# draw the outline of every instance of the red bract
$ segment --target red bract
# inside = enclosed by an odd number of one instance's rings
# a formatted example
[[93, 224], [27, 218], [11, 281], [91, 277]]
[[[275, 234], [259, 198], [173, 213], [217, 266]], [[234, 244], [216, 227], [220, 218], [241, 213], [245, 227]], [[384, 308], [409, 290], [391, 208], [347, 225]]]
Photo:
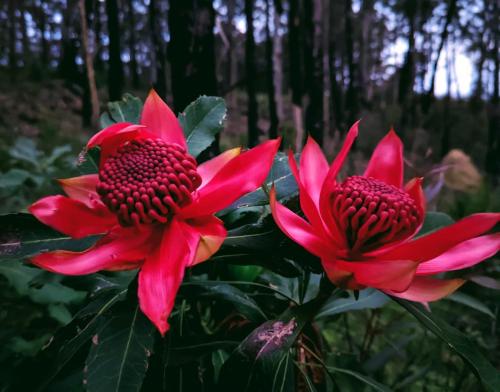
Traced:
[[307, 221], [277, 202], [274, 188], [271, 193], [271, 207], [275, 221], [284, 233], [311, 253], [321, 258], [322, 264], [330, 280], [341, 287], [355, 289], [374, 287], [394, 296], [416, 301], [427, 302], [439, 299], [454, 291], [465, 282], [460, 279], [443, 280], [432, 277], [443, 272], [470, 267], [495, 254], [500, 248], [500, 234], [483, 234], [495, 226], [500, 220], [500, 213], [484, 213], [472, 215], [454, 224], [418, 238], [414, 238], [421, 227], [425, 213], [425, 201], [421, 186], [422, 178], [414, 178], [403, 186], [403, 144], [392, 129], [377, 146], [363, 175], [347, 177], [344, 181], [337, 181], [339, 172], [358, 133], [358, 122], [350, 130], [342, 148], [330, 168], [320, 148], [313, 139], [309, 138], [300, 159], [300, 172], [292, 153], [289, 154], [289, 163], [299, 186], [301, 208], [306, 217]]
[[224, 223], [212, 214], [225, 208], [244, 194], [254, 190], [264, 181], [271, 166], [280, 141], [270, 140], [242, 154], [240, 148], [229, 150], [209, 161], [198, 166], [194, 158], [189, 155], [185, 138], [177, 117], [153, 90], [146, 100], [139, 125], [119, 123], [102, 130], [89, 140], [87, 148], [99, 146], [101, 150], [99, 174], [61, 180], [61, 185], [68, 196], [50, 196], [37, 201], [29, 209], [40, 221], [74, 238], [98, 234], [105, 234], [95, 245], [83, 252], [57, 251], [40, 254], [32, 259], [33, 263], [47, 270], [68, 275], [90, 274], [102, 270], [122, 270], [139, 268], [138, 295], [141, 309], [163, 334], [169, 329], [168, 317], [174, 305], [175, 296], [183, 278], [185, 269], [206, 260], [219, 249], [226, 235]]

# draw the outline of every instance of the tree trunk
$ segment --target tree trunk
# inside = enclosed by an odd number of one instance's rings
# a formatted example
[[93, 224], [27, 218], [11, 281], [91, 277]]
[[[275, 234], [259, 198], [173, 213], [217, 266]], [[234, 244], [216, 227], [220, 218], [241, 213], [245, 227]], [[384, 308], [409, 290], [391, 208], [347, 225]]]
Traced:
[[323, 69], [321, 28], [322, 26], [322, 7], [321, 0], [305, 1], [304, 13], [306, 34], [304, 66], [305, 64], [305, 82], [308, 100], [306, 110], [305, 118], [306, 130], [316, 141], [319, 145], [323, 145], [323, 78], [322, 73]]
[[25, 15], [26, 17], [26, 0], [19, 1], [20, 15], [20, 27], [22, 34], [23, 61], [24, 66], [28, 66], [31, 62], [31, 58], [30, 39], [29, 41]]
[[93, 27], [95, 39], [94, 44], [95, 42], [94, 59], [95, 69], [98, 71], [104, 71], [105, 67], [102, 54], [103, 44], [102, 34], [103, 36], [102, 27], [102, 21], [101, 16], [103, 12], [102, 9], [102, 3], [99, 1], [95, 1], [93, 9]]
[[358, 79], [357, 70], [357, 66], [354, 59], [354, 33], [352, 23], [352, 0], [345, 0], [345, 27], [346, 49], [346, 53], [349, 79], [346, 97], [346, 104], [345, 108], [348, 114], [347, 119], [349, 127], [357, 120], [359, 109], [358, 88], [357, 83]]
[[123, 66], [121, 58], [120, 35], [119, 12], [117, 0], [106, 0], [106, 8], [109, 43], [109, 57], [108, 80], [108, 93], [110, 101], [115, 101], [121, 99], [123, 84]]
[[81, 79], [81, 73], [77, 64], [78, 48], [78, 43], [73, 34], [74, 26], [77, 25], [77, 20], [78, 14], [75, 14], [75, 7], [78, 6], [74, 0], [67, 0], [65, 9], [63, 14], [63, 18], [61, 28], [61, 57], [59, 62], [58, 71], [61, 77], [69, 84], [79, 84]]
[[435, 82], [437, 71], [440, 55], [443, 49], [445, 43], [447, 39], [449, 31], [449, 27], [455, 15], [456, 11], [456, 6], [457, 0], [449, 0], [445, 23], [442, 30], [436, 57], [431, 69], [431, 84], [428, 91], [426, 93], [423, 98], [424, 98], [422, 108], [424, 113], [427, 113], [434, 97], [434, 92]]
[[8, 61], [9, 67], [12, 72], [15, 72], [17, 68], [17, 62], [16, 43], [17, 39], [16, 32], [16, 24], [15, 11], [16, 9], [15, 0], [9, 0], [8, 5], [8, 32], [9, 52]]
[[259, 132], [257, 124], [258, 116], [258, 109], [256, 97], [256, 92], [255, 81], [256, 77], [255, 58], [255, 46], [253, 18], [253, 12], [254, 4], [253, 0], [245, 0], [245, 12], [247, 28], [246, 32], [245, 53], [246, 77], [246, 81], [248, 101], [248, 146], [252, 147], [258, 144]]
[[[336, 47], [335, 36], [332, 29], [329, 35], [328, 59], [330, 75], [331, 107], [332, 116], [331, 117], [332, 124], [331, 125], [332, 129], [342, 129], [346, 128], [346, 124], [344, 124], [343, 96], [342, 89], [337, 80], [337, 76], [340, 71], [336, 65]], [[331, 30], [337, 23], [337, 14], [335, 8], [335, 4], [331, 3], [329, 13], [329, 23]]]
[[167, 92], [166, 71], [166, 59], [164, 42], [161, 38], [162, 34], [161, 24], [157, 15], [158, 12], [156, 0], [150, 0], [149, 7], [149, 22], [152, 48], [151, 53], [152, 58], [151, 62], [152, 66], [152, 75], [151, 79], [153, 86], [158, 94], [164, 99], [166, 99]]
[[493, 78], [494, 84], [493, 93], [491, 97], [488, 113], [489, 126], [488, 131], [488, 138], [486, 160], [486, 170], [492, 177], [493, 184], [498, 184], [498, 177], [500, 173], [500, 90], [500, 32], [500, 0], [494, 0], [492, 8], [493, 21], [492, 25], [494, 45], [492, 53], [492, 58], [494, 65], [494, 74]]
[[280, 18], [283, 11], [280, 0], [275, 0], [274, 15], [273, 26], [274, 24], [273, 49], [274, 80], [276, 106], [278, 119], [283, 119], [284, 115], [283, 96], [283, 41], [282, 36], [279, 32], [281, 24]]
[[[236, 42], [234, 38], [235, 33], [237, 30], [234, 24], [235, 15], [236, 13], [236, 5], [234, 0], [227, 0], [227, 14], [228, 22], [227, 37], [229, 45], [227, 52], [228, 76], [227, 78], [228, 82], [228, 89], [232, 89], [236, 85], [238, 78], [238, 58], [236, 52]], [[229, 94], [229, 106], [232, 108], [236, 108], [237, 104], [237, 92], [234, 88]]]
[[134, 0], [128, 0], [128, 20], [127, 22], [129, 26], [129, 48], [130, 56], [129, 69], [133, 88], [137, 90], [140, 86], [137, 61], [136, 44], [135, 25], [135, 21]]
[[266, 78], [268, 97], [268, 104], [270, 120], [270, 124], [268, 132], [269, 138], [273, 139], [278, 136], [279, 119], [277, 113], [276, 101], [275, 99], [276, 91], [274, 81], [274, 77], [273, 40], [271, 36], [270, 27], [271, 20], [270, 15], [271, 0], [266, 0], [266, 15], [265, 24], [266, 42], [265, 46], [266, 60]]
[[81, 29], [82, 50], [82, 54], [85, 64], [85, 71], [87, 82], [86, 90], [87, 100], [87, 106], [90, 102], [90, 116], [84, 117], [83, 120], [85, 125], [90, 125], [94, 127], [98, 127], [99, 109], [99, 104], [94, 71], [92, 54], [89, 49], [88, 40], [88, 31], [86, 13], [85, 4], [85, 0], [79, 0], [79, 5]]
[[290, 83], [292, 95], [292, 107], [294, 127], [296, 131], [295, 149], [298, 153], [302, 147], [302, 142], [304, 135], [302, 102], [303, 92], [303, 81], [302, 76], [303, 74], [302, 53], [301, 49], [303, 49], [301, 29], [302, 25], [300, 16], [302, 11], [300, 0], [290, 0], [288, 23], [289, 39], [290, 73]]

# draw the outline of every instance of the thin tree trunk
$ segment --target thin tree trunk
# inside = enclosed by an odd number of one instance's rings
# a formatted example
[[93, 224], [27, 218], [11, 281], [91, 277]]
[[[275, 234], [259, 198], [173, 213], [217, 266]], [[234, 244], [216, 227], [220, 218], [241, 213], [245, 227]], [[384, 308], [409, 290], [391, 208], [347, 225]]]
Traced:
[[357, 82], [358, 78], [357, 71], [357, 67], [354, 58], [354, 33], [352, 23], [352, 0], [345, 0], [345, 27], [346, 47], [346, 51], [349, 79], [346, 97], [346, 104], [345, 108], [348, 113], [348, 120], [349, 126], [357, 120], [359, 109], [358, 89]]
[[[227, 71], [228, 88], [232, 87], [237, 83], [238, 77], [237, 73], [238, 71], [238, 59], [236, 53], [236, 42], [234, 38], [235, 31], [237, 31], [235, 27], [234, 22], [236, 11], [236, 5], [234, 0], [227, 0], [227, 12], [228, 24], [227, 35], [228, 43], [227, 58], [227, 62], [228, 66]], [[229, 106], [234, 109], [237, 105], [237, 93], [235, 89], [229, 93]]]
[[492, 8], [493, 21], [492, 25], [494, 45], [492, 53], [494, 68], [493, 82], [494, 87], [490, 102], [488, 113], [489, 126], [488, 131], [488, 138], [486, 160], [486, 170], [492, 177], [493, 184], [498, 184], [498, 177], [500, 173], [500, 86], [500, 30], [499, 26], [500, 22], [500, 0], [494, 0]]
[[30, 41], [28, 35], [27, 27], [26, 22], [26, 2], [27, 1], [23, 0], [19, 2], [20, 12], [20, 27], [22, 34], [23, 59], [23, 63], [25, 66], [31, 64], [31, 56]]
[[284, 115], [283, 94], [283, 62], [282, 64], [283, 56], [283, 43], [282, 36], [279, 32], [281, 24], [280, 19], [281, 14], [283, 11], [280, 1], [275, 0], [273, 27], [274, 25], [273, 48], [273, 55], [274, 77], [275, 95], [276, 107], [278, 119], [283, 119]]
[[149, 7], [149, 22], [151, 38], [151, 41], [153, 49], [151, 52], [152, 58], [152, 83], [156, 91], [164, 99], [166, 99], [167, 90], [166, 71], [166, 62], [165, 47], [161, 37], [162, 37], [161, 24], [159, 23], [159, 19], [157, 15], [158, 12], [156, 0], [150, 0]]
[[301, 23], [301, 4], [299, 0], [290, 0], [288, 21], [289, 25], [289, 42], [290, 64], [290, 84], [292, 92], [292, 107], [294, 127], [296, 131], [295, 149], [298, 153], [302, 147], [302, 142], [304, 135], [302, 99], [303, 95], [302, 64], [302, 56]]
[[306, 109], [305, 118], [306, 130], [316, 141], [319, 145], [323, 145], [323, 78], [322, 73], [323, 69], [321, 28], [322, 26], [322, 0], [306, 1], [304, 10], [306, 37], [305, 51], [305, 80], [308, 100]]
[[82, 49], [82, 57], [84, 58], [87, 81], [88, 95], [90, 98], [90, 108], [91, 106], [90, 118], [84, 118], [84, 122], [97, 128], [99, 115], [99, 104], [93, 64], [93, 56], [89, 49], [88, 40], [88, 31], [86, 13], [85, 4], [85, 0], [79, 0], [79, 5], [81, 29]]
[[449, 33], [449, 27], [455, 15], [456, 11], [456, 6], [457, 0], [448, 0], [448, 7], [444, 26], [440, 36], [439, 46], [438, 48], [436, 57], [432, 66], [431, 77], [431, 83], [429, 89], [424, 96], [422, 108], [424, 113], [427, 113], [430, 108], [434, 95], [435, 82], [439, 60], [440, 56]]
[[49, 44], [45, 36], [45, 33], [47, 28], [46, 15], [44, 7], [45, 0], [40, 0], [38, 4], [37, 10], [39, 14], [39, 26], [41, 41], [41, 49], [42, 47], [41, 56], [41, 61], [43, 66], [46, 67], [48, 66], [50, 61], [49, 56], [50, 55], [49, 50]]
[[16, 24], [15, 11], [16, 9], [15, 0], [9, 0], [8, 5], [8, 19], [9, 17], [8, 26], [8, 30], [9, 54], [8, 59], [9, 67], [12, 72], [15, 72], [17, 68], [17, 62], [16, 43], [17, 39], [16, 32]]
[[[329, 62], [330, 78], [331, 104], [332, 120], [331, 129], [344, 129], [345, 127], [343, 113], [344, 115], [343, 106], [343, 98], [342, 89], [337, 80], [338, 69], [336, 65], [336, 46], [335, 37], [332, 30], [329, 35], [328, 62]], [[331, 3], [329, 13], [329, 24], [331, 28], [337, 24], [337, 14], [335, 11], [335, 4]]]
[[253, 12], [254, 4], [253, 0], [245, 0], [245, 12], [247, 28], [246, 32], [245, 53], [246, 77], [246, 81], [248, 101], [248, 146], [252, 147], [258, 144], [259, 132], [257, 124], [258, 116], [258, 107], [256, 97], [255, 78], [256, 80], [255, 57], [255, 46], [253, 18]]
[[119, 11], [117, 0], [106, 0], [106, 8], [109, 42], [109, 57], [108, 80], [108, 90], [109, 100], [113, 101], [121, 99], [123, 84], [123, 66], [121, 58], [120, 36]]
[[268, 104], [270, 120], [270, 124], [268, 132], [269, 137], [273, 139], [277, 137], [278, 133], [279, 119], [277, 114], [277, 110], [275, 97], [276, 93], [274, 81], [273, 43], [270, 30], [271, 17], [270, 16], [270, 4], [272, 0], [266, 0], [266, 13], [265, 24], [266, 42], [265, 46], [266, 58], [266, 77], [268, 97]]
[[138, 70], [137, 57], [135, 27], [135, 23], [134, 0], [128, 0], [128, 14], [129, 35], [129, 39], [130, 63], [130, 74], [132, 82], [132, 87], [137, 90], [140, 86]]

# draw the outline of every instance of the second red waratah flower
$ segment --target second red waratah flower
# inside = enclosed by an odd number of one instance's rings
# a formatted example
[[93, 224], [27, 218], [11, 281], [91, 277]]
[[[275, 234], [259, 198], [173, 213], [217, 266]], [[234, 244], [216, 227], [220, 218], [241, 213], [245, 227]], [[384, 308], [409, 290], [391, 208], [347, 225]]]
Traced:
[[97, 234], [105, 234], [94, 246], [84, 252], [58, 251], [43, 253], [33, 258], [33, 263], [47, 270], [68, 275], [90, 274], [102, 270], [123, 270], [139, 268], [138, 293], [140, 308], [163, 334], [169, 329], [168, 318], [174, 305], [175, 297], [183, 278], [185, 269], [206, 260], [219, 249], [226, 236], [223, 222], [213, 215], [243, 195], [258, 188], [267, 176], [281, 140], [270, 140], [246, 152], [238, 148], [226, 151], [213, 159], [198, 166], [195, 159], [190, 155], [182, 129], [174, 114], [153, 90], [146, 100], [139, 125], [128, 123], [117, 123], [101, 131], [89, 140], [87, 148], [99, 146], [101, 150], [99, 173], [61, 180], [60, 184], [68, 196], [57, 195], [44, 198], [34, 203], [29, 209], [40, 221], [76, 239]]
[[431, 276], [448, 271], [470, 267], [500, 251], [500, 233], [483, 235], [500, 222], [500, 213], [482, 213], [469, 216], [456, 223], [415, 239], [425, 217], [425, 201], [421, 186], [422, 179], [414, 178], [403, 187], [403, 144], [392, 129], [377, 146], [363, 175], [353, 175], [340, 182], [337, 177], [351, 147], [358, 134], [358, 122], [350, 130], [342, 148], [330, 167], [320, 148], [310, 137], [301, 156], [299, 170], [292, 152], [289, 156], [290, 166], [299, 186], [301, 208], [306, 217], [307, 221], [277, 202], [274, 188], [271, 193], [271, 207], [275, 221], [285, 234], [313, 254], [319, 257], [330, 280], [341, 287], [352, 289], [371, 287], [379, 289], [391, 295], [415, 301], [426, 302], [437, 300], [453, 292], [465, 282], [460, 279], [437, 279]]

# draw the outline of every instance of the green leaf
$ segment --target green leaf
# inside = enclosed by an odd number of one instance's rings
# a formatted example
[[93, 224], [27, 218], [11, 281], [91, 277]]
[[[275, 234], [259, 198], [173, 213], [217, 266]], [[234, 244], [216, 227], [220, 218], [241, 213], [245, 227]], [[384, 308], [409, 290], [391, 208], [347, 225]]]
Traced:
[[377, 290], [369, 288], [359, 292], [359, 298], [356, 300], [353, 294], [349, 292], [349, 298], [332, 298], [327, 301], [320, 310], [316, 317], [318, 319], [349, 311], [368, 309], [374, 309], [382, 307], [389, 301], [389, 297], [383, 293]]
[[92, 345], [86, 363], [86, 383], [88, 392], [106, 392], [110, 391], [123, 392], [139, 391], [141, 387], [148, 365], [149, 358], [152, 353], [154, 338], [154, 326], [143, 314], [137, 305], [131, 309], [129, 305], [110, 315], [104, 326], [92, 337]]
[[[233, 349], [238, 345], [238, 341], [224, 340], [214, 340], [212, 341], [202, 342], [194, 344], [174, 346], [168, 348], [168, 357], [166, 361], [166, 366], [181, 366], [185, 364], [197, 361], [202, 357], [211, 354], [213, 360], [213, 355], [219, 352], [225, 352]], [[227, 357], [226, 353], [223, 359], [219, 357], [220, 361], [224, 362]]]
[[18, 186], [22, 185], [25, 181], [31, 177], [30, 172], [21, 169], [13, 168], [6, 172], [7, 173], [0, 174], [0, 188], [18, 187]]
[[88, 237], [83, 239], [75, 240], [68, 236], [60, 233], [39, 222], [32, 214], [21, 213], [0, 215], [0, 227], [2, 227], [0, 234], [0, 260], [20, 260], [44, 251], [60, 249], [79, 251], [86, 249], [96, 241], [97, 236]]
[[188, 146], [189, 151], [192, 156], [196, 157], [213, 143], [215, 139], [215, 135], [223, 129], [227, 111], [225, 103], [223, 99], [219, 97], [202, 96], [187, 106], [184, 112], [180, 113], [178, 118], [184, 132]]
[[491, 310], [483, 303], [477, 299], [471, 296], [461, 292], [456, 292], [444, 298], [446, 300], [450, 300], [461, 304], [469, 307], [485, 314], [494, 319], [495, 319], [495, 316]]
[[314, 300], [302, 305], [290, 308], [277, 319], [265, 322], [251, 332], [232, 354], [223, 366], [220, 377], [222, 390], [230, 390], [231, 386], [238, 385], [242, 386], [243, 391], [266, 390], [288, 390], [286, 386], [290, 375], [290, 368], [293, 368], [293, 360], [287, 357], [298, 336], [307, 323], [312, 320], [326, 298], [324, 292]]
[[215, 383], [218, 383], [220, 372], [221, 369], [226, 360], [228, 359], [229, 355], [226, 350], [218, 349], [216, 351], [212, 352], [212, 365], [214, 369], [214, 379]]
[[129, 122], [135, 124], [139, 123], [143, 105], [140, 99], [128, 93], [125, 93], [120, 101], [109, 102], [108, 105], [107, 112], [103, 113], [100, 118], [100, 124], [102, 129], [119, 122]]
[[327, 370], [339, 373], [348, 375], [357, 379], [373, 389], [373, 390], [381, 392], [390, 392], [391, 389], [381, 384], [369, 377], [357, 372], [347, 369], [339, 368], [337, 367], [327, 366]]
[[458, 330], [442, 321], [433, 314], [426, 311], [421, 305], [408, 301], [397, 298], [392, 298], [415, 317], [419, 322], [447, 344], [454, 351], [462, 357], [472, 368], [486, 390], [493, 392], [500, 391], [500, 373], [483, 355], [479, 350], [476, 344]]
[[201, 282], [191, 281], [183, 283], [183, 287], [197, 287], [201, 292], [191, 293], [197, 295], [197, 297], [203, 298], [203, 297], [227, 302], [231, 304], [243, 315], [251, 321], [260, 321], [268, 319], [265, 314], [260, 308], [254, 300], [241, 290], [229, 284], [216, 282], [217, 281], [203, 281]]
[[424, 222], [422, 227], [418, 233], [417, 237], [433, 232], [443, 227], [453, 224], [454, 220], [448, 215], [444, 213], [440, 212], [427, 212], [425, 216]]
[[98, 173], [99, 169], [100, 153], [100, 147], [95, 147], [89, 150], [84, 149], [79, 155], [78, 161], [77, 168], [80, 174], [85, 175], [90, 174], [94, 174]]

